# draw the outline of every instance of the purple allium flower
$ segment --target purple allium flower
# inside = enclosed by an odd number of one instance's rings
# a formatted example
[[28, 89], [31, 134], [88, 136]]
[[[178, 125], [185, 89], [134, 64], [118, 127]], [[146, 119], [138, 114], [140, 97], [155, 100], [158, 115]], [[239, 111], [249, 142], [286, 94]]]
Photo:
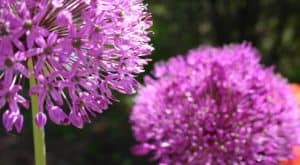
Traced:
[[267, 68], [259, 64], [260, 59], [257, 51], [246, 43], [241, 44], [229, 45], [221, 48], [205, 47], [193, 50], [185, 57], [179, 56], [173, 58], [166, 62], [160, 63], [155, 67], [153, 76], [145, 78], [145, 85], [137, 96], [135, 105], [131, 117], [134, 135], [139, 144], [133, 147], [133, 152], [138, 155], [144, 155], [149, 154], [162, 165], [273, 165], [277, 165], [282, 159], [293, 157], [291, 149], [299, 143], [299, 117], [295, 100], [285, 79], [274, 73], [272, 68]]
[[[127, 94], [133, 94], [138, 84], [134, 77], [143, 70], [143, 66], [150, 60], [145, 57], [150, 54], [153, 48], [149, 44], [151, 31], [147, 30], [152, 26], [151, 15], [146, 11], [146, 7], [141, 0], [22, 0], [0, 0], [0, 109], [4, 109], [3, 122], [7, 132], [15, 128], [20, 133], [23, 123], [23, 116], [20, 110], [20, 104], [27, 110], [29, 106], [28, 95], [38, 95], [39, 112], [36, 116], [35, 120], [38, 126], [42, 127], [46, 124], [47, 116], [56, 124], [65, 125], [71, 124], [82, 129], [84, 124], [90, 122], [90, 117], [102, 112], [115, 100], [112, 94], [112, 89]], [[31, 75], [36, 79], [37, 85], [29, 89], [25, 86]], [[28, 64], [29, 60], [34, 62], [32, 72]]]

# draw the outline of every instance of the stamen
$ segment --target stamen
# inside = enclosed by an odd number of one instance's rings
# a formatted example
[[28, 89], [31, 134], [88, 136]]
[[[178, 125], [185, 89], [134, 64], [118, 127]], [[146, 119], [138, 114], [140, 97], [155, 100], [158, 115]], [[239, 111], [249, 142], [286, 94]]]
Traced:
[[73, 47], [76, 48], [80, 48], [82, 44], [81, 40], [79, 39], [74, 39], [72, 43]]
[[4, 36], [9, 34], [9, 30], [7, 26], [3, 20], [0, 20], [0, 36]]
[[24, 28], [28, 30], [30, 30], [32, 28], [33, 24], [31, 20], [26, 20], [24, 24]]
[[14, 64], [12, 60], [8, 58], [7, 58], [4, 63], [7, 68], [9, 68], [13, 66]]
[[48, 47], [44, 49], [44, 53], [47, 55], [53, 54], [52, 53], [52, 48], [50, 47]]

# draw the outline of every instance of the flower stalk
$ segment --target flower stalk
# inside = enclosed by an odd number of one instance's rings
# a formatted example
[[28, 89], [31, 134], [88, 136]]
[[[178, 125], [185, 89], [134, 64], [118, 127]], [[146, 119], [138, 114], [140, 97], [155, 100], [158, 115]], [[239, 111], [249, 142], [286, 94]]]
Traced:
[[[32, 116], [33, 134], [34, 152], [35, 165], [46, 165], [46, 149], [45, 144], [44, 129], [37, 126], [35, 122], [35, 117], [38, 112], [39, 112], [38, 105], [38, 100], [37, 95], [31, 95], [31, 102]], [[33, 62], [31, 58], [28, 61], [28, 68], [31, 73], [32, 73], [33, 69]], [[36, 81], [34, 77], [34, 76], [31, 75], [30, 80], [30, 87], [32, 87], [36, 85]]]

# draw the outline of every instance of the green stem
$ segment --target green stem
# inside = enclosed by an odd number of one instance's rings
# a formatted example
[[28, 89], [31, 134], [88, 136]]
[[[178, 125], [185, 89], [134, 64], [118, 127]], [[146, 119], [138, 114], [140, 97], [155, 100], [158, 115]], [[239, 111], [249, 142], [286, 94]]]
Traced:
[[[46, 165], [46, 153], [44, 135], [44, 129], [39, 128], [36, 124], [35, 121], [35, 117], [38, 112], [39, 112], [38, 103], [38, 99], [37, 95], [32, 95], [31, 98], [32, 117], [33, 133], [34, 151], [34, 153], [35, 165]], [[33, 72], [33, 64], [32, 59], [29, 59], [28, 62], [28, 68], [31, 73]], [[30, 78], [30, 87], [31, 87], [35, 86], [36, 82], [36, 81], [33, 75]]]

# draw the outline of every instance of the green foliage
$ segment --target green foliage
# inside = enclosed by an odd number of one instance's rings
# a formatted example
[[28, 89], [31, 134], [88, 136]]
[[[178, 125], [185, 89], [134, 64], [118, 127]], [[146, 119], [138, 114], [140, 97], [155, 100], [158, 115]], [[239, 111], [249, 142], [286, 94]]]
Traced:
[[263, 62], [268, 65], [275, 65], [281, 73], [287, 77], [292, 81], [300, 81], [300, 33], [298, 29], [300, 28], [300, 1], [296, 0], [265, 0], [261, 1], [245, 0], [175, 0], [168, 0], [152, 1], [148, 0], [150, 10], [152, 11], [154, 19], [154, 33], [153, 40], [156, 50], [153, 54], [154, 61], [162, 59], [166, 59], [175, 54], [182, 54], [192, 48], [197, 47], [201, 44], [205, 44], [222, 45], [227, 43], [236, 42], [248, 41], [254, 44], [263, 54]]

